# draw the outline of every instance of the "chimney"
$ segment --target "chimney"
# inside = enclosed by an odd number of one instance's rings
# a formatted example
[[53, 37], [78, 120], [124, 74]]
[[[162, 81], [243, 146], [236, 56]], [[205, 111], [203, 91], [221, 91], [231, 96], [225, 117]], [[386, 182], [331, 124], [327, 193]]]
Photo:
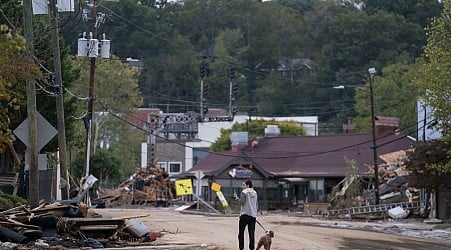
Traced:
[[379, 137], [385, 134], [387, 134], [393, 132], [397, 129], [398, 129], [399, 122], [399, 118], [393, 117], [389, 117], [375, 116], [375, 126], [376, 132], [375, 130], [376, 136], [377, 137]]
[[347, 117], [347, 124], [343, 124], [343, 133], [345, 134], [349, 134], [356, 133], [356, 128], [353, 122], [353, 118], [351, 117]]
[[233, 132], [230, 134], [231, 146], [231, 151], [234, 152], [238, 152], [242, 150], [243, 148], [247, 146], [248, 140], [248, 132]]

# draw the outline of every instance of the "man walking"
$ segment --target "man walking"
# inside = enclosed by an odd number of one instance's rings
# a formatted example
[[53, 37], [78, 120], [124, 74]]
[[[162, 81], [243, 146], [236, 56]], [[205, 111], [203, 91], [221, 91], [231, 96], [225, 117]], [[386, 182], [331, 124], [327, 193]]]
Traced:
[[244, 250], [244, 233], [246, 226], [248, 227], [249, 243], [249, 249], [254, 250], [255, 238], [255, 226], [257, 214], [258, 206], [258, 200], [257, 193], [253, 187], [252, 180], [248, 179], [242, 183], [242, 190], [239, 198], [235, 192], [234, 194], [236, 199], [241, 205], [239, 221], [239, 232], [238, 236], [239, 244], [239, 249]]

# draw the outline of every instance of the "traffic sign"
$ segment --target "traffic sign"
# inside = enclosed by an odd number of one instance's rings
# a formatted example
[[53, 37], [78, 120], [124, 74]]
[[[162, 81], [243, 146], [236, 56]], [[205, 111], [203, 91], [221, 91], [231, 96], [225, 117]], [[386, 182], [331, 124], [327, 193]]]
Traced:
[[220, 191], [221, 187], [218, 183], [213, 182], [211, 186], [211, 189], [216, 192]]
[[[38, 132], [37, 141], [38, 146], [37, 150], [39, 151], [57, 134], [57, 130], [37, 111], [37, 134]], [[27, 118], [13, 131], [16, 136], [28, 147], [30, 146], [29, 137], [29, 119]]]
[[196, 171], [195, 174], [195, 176], [197, 179], [201, 179], [205, 176], [203, 172], [201, 171]]
[[193, 189], [191, 179], [181, 179], [175, 181], [176, 189], [176, 195], [180, 196], [181, 195], [192, 195], [193, 193]]
[[226, 207], [228, 206], [228, 203], [223, 194], [221, 191], [217, 191], [216, 194], [223, 206]]

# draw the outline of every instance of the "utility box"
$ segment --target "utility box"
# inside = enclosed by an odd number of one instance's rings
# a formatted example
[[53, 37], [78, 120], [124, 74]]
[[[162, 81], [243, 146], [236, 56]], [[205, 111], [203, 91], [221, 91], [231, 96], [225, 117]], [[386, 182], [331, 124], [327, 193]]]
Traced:
[[98, 55], [99, 47], [99, 43], [98, 39], [89, 39], [89, 48], [88, 55], [90, 58], [97, 57]]
[[74, 0], [57, 0], [57, 8], [59, 12], [74, 12]]
[[78, 51], [77, 56], [84, 57], [86, 57], [88, 55], [89, 47], [89, 43], [88, 39], [87, 39], [83, 37], [78, 39]]
[[105, 38], [105, 34], [103, 34], [103, 39], [101, 40], [100, 49], [100, 54], [102, 58], [110, 58], [110, 45], [111, 41], [106, 39]]

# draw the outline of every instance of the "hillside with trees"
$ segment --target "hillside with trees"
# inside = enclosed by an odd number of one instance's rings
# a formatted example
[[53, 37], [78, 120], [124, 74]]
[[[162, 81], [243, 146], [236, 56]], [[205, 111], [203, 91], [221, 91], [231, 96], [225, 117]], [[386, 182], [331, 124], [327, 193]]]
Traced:
[[[252, 0], [221, 1], [217, 0], [186, 1], [182, 4], [152, 1], [123, 0], [119, 2], [100, 1], [99, 10], [108, 17], [100, 30], [112, 40], [112, 52], [120, 58], [130, 57], [142, 60], [144, 65], [138, 81], [145, 107], [170, 107], [170, 112], [185, 112], [189, 110], [199, 111], [199, 65], [207, 65], [208, 71], [205, 81], [210, 87], [207, 101], [208, 107], [227, 108], [229, 68], [235, 68], [237, 76], [235, 80], [239, 85], [238, 111], [264, 116], [319, 115], [321, 125], [320, 133], [337, 133], [348, 116], [356, 116], [355, 103], [355, 90], [365, 85], [368, 67], [375, 67], [380, 70], [392, 64], [401, 63], [411, 64], [421, 55], [422, 47], [427, 43], [424, 29], [432, 18], [439, 15], [442, 5], [434, 0], [420, 0], [402, 4], [390, 1], [381, 1], [376, 4], [371, 1], [293, 1], [285, 0], [264, 2]], [[66, 41], [75, 49], [77, 35], [90, 28], [86, 22], [81, 22], [72, 14], [64, 18], [68, 20], [62, 31]], [[333, 89], [337, 86], [344, 86], [344, 89]]]
[[[341, 0], [277, 0], [264, 2], [257, 0], [184, 0], [183, 4], [149, 0], [126, 0], [114, 1], [98, 0], [97, 12], [105, 14], [97, 34], [105, 34], [111, 41], [112, 59], [100, 60], [97, 66], [97, 85], [95, 91], [95, 110], [128, 116], [136, 107], [157, 107], [169, 112], [199, 111], [200, 85], [199, 68], [203, 65], [206, 69], [205, 83], [209, 84], [209, 94], [205, 103], [211, 108], [228, 108], [230, 70], [234, 69], [239, 90], [236, 102], [239, 111], [255, 116], [319, 116], [319, 134], [339, 133], [347, 117], [354, 117], [360, 132], [370, 132], [369, 90], [368, 67], [377, 68], [374, 90], [376, 115], [400, 117], [400, 129], [416, 138], [416, 103], [419, 97], [424, 100], [433, 108], [436, 121], [432, 126], [441, 128], [445, 136], [445, 140], [449, 140], [450, 117], [449, 92], [450, 44], [449, 1], [425, 0], [397, 1]], [[24, 51], [22, 9], [21, 0], [0, 2], [0, 144], [3, 151], [13, 142], [11, 131], [26, 118], [25, 79], [32, 76], [36, 79], [38, 110], [56, 127], [55, 98], [58, 94], [54, 85], [52, 52], [49, 47], [51, 30], [48, 15], [38, 15], [33, 17], [35, 55], [32, 61]], [[60, 13], [61, 54], [64, 91], [65, 120], [68, 144], [76, 166], [82, 165], [85, 132], [82, 118], [85, 114], [88, 77], [88, 62], [75, 58], [78, 38], [91, 30], [91, 24], [84, 14], [92, 12], [92, 7], [84, 1], [77, 0], [75, 12]], [[139, 148], [127, 146], [137, 144], [143, 134], [131, 133], [128, 125], [119, 120], [99, 118], [94, 137], [95, 160], [106, 159], [119, 170], [125, 169], [124, 164], [130, 163], [129, 172], [138, 161]], [[139, 72], [129, 69], [125, 62], [126, 58], [139, 59], [143, 65]], [[113, 150], [101, 148], [101, 138], [109, 137]], [[56, 152], [57, 141], [55, 137], [43, 151]], [[219, 139], [220, 150], [228, 145]], [[118, 160], [114, 155], [128, 155]], [[111, 136], [108, 132], [114, 132], [119, 137]], [[113, 179], [104, 172], [105, 179]], [[19, 148], [24, 146], [16, 142]]]

